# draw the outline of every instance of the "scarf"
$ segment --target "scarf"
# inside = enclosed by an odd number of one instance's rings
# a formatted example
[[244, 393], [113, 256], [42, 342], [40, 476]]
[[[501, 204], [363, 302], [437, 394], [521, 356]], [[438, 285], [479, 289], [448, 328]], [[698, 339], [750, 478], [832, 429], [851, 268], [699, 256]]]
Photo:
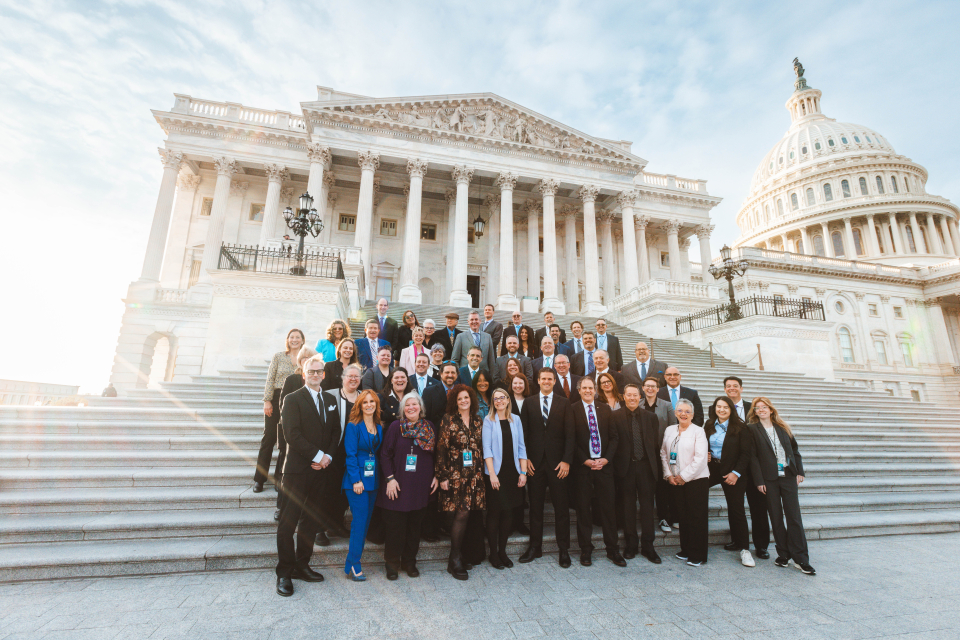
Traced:
[[433, 451], [435, 443], [435, 435], [434, 430], [430, 423], [425, 419], [421, 418], [416, 423], [411, 423], [404, 417], [401, 421], [401, 436], [407, 438], [413, 439], [423, 451]]

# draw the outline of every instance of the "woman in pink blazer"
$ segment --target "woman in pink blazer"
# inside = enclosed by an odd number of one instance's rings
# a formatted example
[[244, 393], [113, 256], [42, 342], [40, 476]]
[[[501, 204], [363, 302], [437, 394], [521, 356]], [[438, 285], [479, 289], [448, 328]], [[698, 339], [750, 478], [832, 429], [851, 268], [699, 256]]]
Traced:
[[428, 353], [428, 349], [423, 346], [425, 335], [425, 330], [421, 327], [413, 327], [412, 334], [413, 344], [402, 349], [399, 360], [399, 366], [405, 369], [411, 376], [415, 369], [415, 365], [416, 357], [421, 354]]

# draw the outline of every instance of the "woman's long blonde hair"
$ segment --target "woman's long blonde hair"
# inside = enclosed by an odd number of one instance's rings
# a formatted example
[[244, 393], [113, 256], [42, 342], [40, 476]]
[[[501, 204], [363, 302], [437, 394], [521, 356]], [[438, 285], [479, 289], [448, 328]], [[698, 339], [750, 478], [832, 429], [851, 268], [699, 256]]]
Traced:
[[770, 419], [773, 424], [780, 427], [786, 432], [788, 436], [793, 437], [792, 431], [788, 424], [782, 419], [779, 413], [771, 401], [766, 396], [758, 396], [753, 399], [751, 403], [751, 407], [747, 417], [747, 423], [759, 422], [755, 412], [756, 403], [761, 402], [770, 408]]
[[317, 355], [317, 352], [312, 348], [308, 346], [304, 345], [300, 349], [297, 355], [297, 366], [296, 373], [303, 374], [302, 365], [305, 360]]

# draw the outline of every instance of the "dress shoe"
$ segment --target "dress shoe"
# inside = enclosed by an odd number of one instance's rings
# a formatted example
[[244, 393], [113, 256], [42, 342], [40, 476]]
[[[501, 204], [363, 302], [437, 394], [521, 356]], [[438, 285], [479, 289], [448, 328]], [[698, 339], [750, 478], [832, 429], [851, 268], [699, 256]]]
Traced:
[[514, 564], [507, 555], [506, 552], [501, 551], [499, 554], [500, 562], [507, 568], [513, 568]]
[[279, 522], [281, 510], [280, 509], [276, 509], [273, 516], [274, 521], [275, 521]]
[[414, 565], [410, 565], [404, 569], [410, 578], [419, 578], [420, 574], [419, 570], [414, 563]]
[[661, 564], [662, 560], [658, 554], [654, 551], [648, 551], [640, 553], [647, 559], [652, 563], [657, 564]]
[[447, 571], [456, 579], [464, 581], [469, 579], [469, 575], [464, 567], [462, 561], [459, 559], [448, 561]]
[[542, 549], [537, 547], [533, 547], [531, 546], [519, 557], [518, 561], [521, 563], [528, 563], [533, 561], [534, 559], [542, 557]]
[[616, 565], [622, 567], [626, 567], [627, 563], [623, 556], [618, 552], [608, 553], [607, 556], [610, 561]]
[[288, 577], [278, 577], [276, 591], [281, 596], [288, 597], [293, 595], [294, 591], [292, 580]]
[[754, 552], [756, 553], [756, 557], [760, 559], [768, 559], [771, 557], [770, 556], [769, 552], [765, 549], [758, 549]]
[[626, 549], [622, 555], [625, 559], [630, 560], [628, 559], [633, 559], [638, 555], [638, 551], [634, 549]]
[[662, 519], [659, 524], [659, 526], [662, 532], [667, 533], [673, 532], [672, 531], [672, 529], [665, 519]]
[[310, 582], [322, 582], [325, 578], [318, 572], [306, 565], [302, 565], [294, 568], [292, 574], [292, 578]]
[[580, 564], [585, 567], [588, 567], [592, 565], [591, 553], [580, 553]]
[[399, 576], [397, 568], [387, 565], [386, 568], [386, 575], [387, 579], [392, 581], [397, 580]]
[[494, 568], [498, 570], [504, 570], [505, 566], [497, 554], [491, 554], [489, 559], [490, 565]]
[[319, 546], [324, 546], [322, 547], [330, 546], [331, 542], [327, 536], [324, 531], [319, 531], [316, 536], [315, 540], [315, 544]]
[[735, 551], [740, 550], [740, 546], [732, 542], [725, 545], [724, 544], [724, 549], [728, 551]]
[[561, 549], [559, 552], [559, 564], [561, 568], [569, 568], [571, 565], [571, 559], [569, 554], [567, 550]]
[[353, 581], [358, 582], [366, 581], [366, 577], [361, 570], [358, 574], [353, 566], [351, 567], [348, 575]]
[[253, 493], [258, 493], [263, 492], [264, 489], [263, 482], [256, 482], [252, 489]]

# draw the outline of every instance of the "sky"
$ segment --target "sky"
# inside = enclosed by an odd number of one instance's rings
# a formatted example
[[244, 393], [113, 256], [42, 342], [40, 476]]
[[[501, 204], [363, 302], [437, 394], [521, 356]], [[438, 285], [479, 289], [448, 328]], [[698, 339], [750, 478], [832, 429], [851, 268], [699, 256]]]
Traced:
[[149, 110], [170, 110], [174, 93], [298, 113], [300, 102], [316, 99], [317, 84], [371, 97], [492, 92], [594, 136], [630, 140], [650, 171], [706, 180], [709, 192], [724, 199], [713, 211], [713, 252], [739, 235], [734, 220], [757, 164], [790, 126], [784, 105], [793, 88], [793, 57], [801, 58], [809, 85], [822, 90], [825, 115], [879, 130], [900, 153], [927, 167], [927, 191], [960, 203], [960, 121], [955, 117], [960, 90], [958, 1], [892, 2], [642, 2], [326, 2], [87, 0], [81, 2], [0, 0], [0, 269], [4, 307], [0, 314], [0, 378], [81, 385], [81, 392], [98, 392], [108, 381], [128, 284], [139, 276], [162, 172], [156, 149], [165, 139]]

